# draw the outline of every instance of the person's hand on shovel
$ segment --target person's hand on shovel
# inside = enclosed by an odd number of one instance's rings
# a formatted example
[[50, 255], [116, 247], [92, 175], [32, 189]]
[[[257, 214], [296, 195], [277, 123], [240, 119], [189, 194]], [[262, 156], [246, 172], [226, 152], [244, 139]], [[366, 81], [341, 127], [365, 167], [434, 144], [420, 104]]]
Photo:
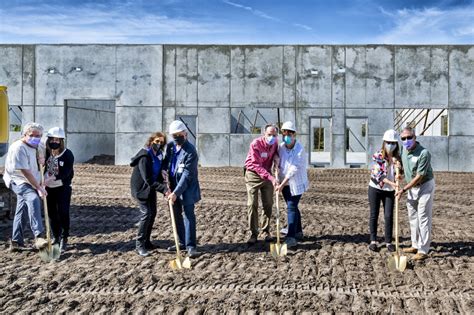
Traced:
[[172, 193], [171, 193], [167, 196], [168, 200], [170, 200], [174, 203], [176, 201], [177, 197], [173, 191]]
[[45, 198], [47, 195], [47, 191], [46, 191], [44, 186], [43, 185], [39, 185], [37, 188], [38, 196], [39, 194], [40, 198]]

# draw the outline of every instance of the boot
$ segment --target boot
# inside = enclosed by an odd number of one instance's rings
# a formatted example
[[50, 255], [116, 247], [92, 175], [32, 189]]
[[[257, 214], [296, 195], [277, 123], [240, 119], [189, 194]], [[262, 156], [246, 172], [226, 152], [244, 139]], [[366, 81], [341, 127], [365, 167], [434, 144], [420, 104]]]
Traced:
[[147, 250], [143, 247], [142, 246], [138, 246], [137, 245], [136, 250], [139, 256], [145, 257], [149, 256], [149, 254]]
[[61, 237], [60, 246], [60, 252], [63, 253], [67, 250], [67, 238], [63, 237], [62, 239]]

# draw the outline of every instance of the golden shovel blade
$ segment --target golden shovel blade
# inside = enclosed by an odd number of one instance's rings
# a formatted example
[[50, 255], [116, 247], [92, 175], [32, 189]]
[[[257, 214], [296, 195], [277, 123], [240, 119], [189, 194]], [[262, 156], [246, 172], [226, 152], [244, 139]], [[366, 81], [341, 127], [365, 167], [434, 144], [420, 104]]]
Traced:
[[39, 250], [39, 255], [41, 259], [45, 262], [50, 262], [56, 260], [58, 260], [60, 256], [60, 248], [58, 244], [53, 244], [55, 245], [49, 245], [44, 248]]
[[398, 254], [394, 254], [393, 256], [388, 258], [388, 266], [389, 270], [394, 271], [396, 270], [402, 272], [406, 269], [407, 263], [407, 257], [405, 256], [399, 256]]
[[190, 269], [191, 267], [191, 262], [189, 258], [190, 257], [187, 257], [183, 259], [181, 258], [177, 258], [170, 261], [169, 264], [171, 268], [171, 269], [176, 270], [186, 268], [186, 269]]
[[271, 244], [270, 245], [270, 252], [271, 254], [274, 258], [286, 256], [287, 254], [287, 244], [273, 243]]

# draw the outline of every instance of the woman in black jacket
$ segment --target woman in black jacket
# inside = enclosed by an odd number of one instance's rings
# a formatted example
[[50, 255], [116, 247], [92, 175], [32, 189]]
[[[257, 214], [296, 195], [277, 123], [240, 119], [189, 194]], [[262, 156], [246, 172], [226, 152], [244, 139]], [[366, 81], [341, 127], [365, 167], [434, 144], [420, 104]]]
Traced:
[[152, 229], [157, 211], [157, 201], [156, 190], [164, 194], [168, 189], [164, 181], [161, 173], [164, 155], [163, 154], [166, 141], [166, 136], [160, 132], [156, 132], [151, 135], [145, 144], [145, 148], [141, 149], [132, 159], [130, 164], [133, 168], [131, 179], [131, 195], [138, 201], [140, 212], [137, 238], [136, 241], [136, 249], [139, 255], [144, 257], [149, 255], [148, 251], [155, 248], [150, 239]]
[[66, 250], [69, 235], [70, 223], [70, 216], [69, 212], [70, 208], [72, 190], [71, 183], [74, 173], [73, 169], [74, 159], [73, 153], [69, 149], [65, 148], [65, 135], [64, 130], [58, 127], [54, 127], [48, 130], [46, 145], [46, 151], [45, 162], [46, 168], [45, 173], [45, 182], [46, 186], [48, 211], [51, 222], [51, 227], [54, 239], [54, 243], [60, 243], [60, 249], [62, 253]]

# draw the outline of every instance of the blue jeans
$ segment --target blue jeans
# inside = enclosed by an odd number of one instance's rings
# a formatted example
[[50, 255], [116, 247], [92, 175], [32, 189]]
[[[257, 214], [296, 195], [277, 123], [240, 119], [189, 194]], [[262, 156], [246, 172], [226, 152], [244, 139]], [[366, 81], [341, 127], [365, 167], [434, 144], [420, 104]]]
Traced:
[[300, 211], [298, 207], [299, 202], [302, 195], [292, 196], [290, 190], [289, 186], [285, 186], [282, 191], [283, 196], [287, 205], [288, 226], [288, 230], [287, 237], [295, 238], [296, 233], [302, 233], [301, 215]]
[[13, 222], [12, 241], [16, 242], [20, 245], [24, 245], [23, 227], [28, 219], [32, 231], [35, 237], [40, 236], [44, 231], [41, 214], [41, 201], [39, 196], [35, 189], [30, 184], [22, 184], [18, 186], [12, 182], [11, 184], [11, 188], [17, 196], [17, 205]]
[[[186, 248], [196, 247], [196, 220], [194, 210], [194, 204], [183, 206], [181, 201], [178, 197], [173, 205], [173, 209], [177, 228], [177, 231], [180, 243], [185, 244]], [[184, 211], [184, 222], [183, 219], [183, 209]]]

